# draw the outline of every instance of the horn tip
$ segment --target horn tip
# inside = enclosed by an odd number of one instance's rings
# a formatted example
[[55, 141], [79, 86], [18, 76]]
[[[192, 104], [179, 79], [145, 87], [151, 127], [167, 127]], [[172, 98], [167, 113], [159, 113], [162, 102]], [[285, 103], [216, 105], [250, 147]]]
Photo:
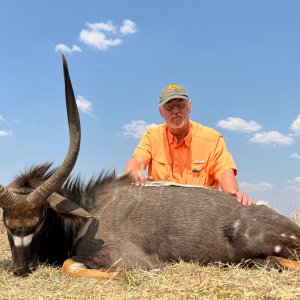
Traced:
[[62, 55], [63, 65], [67, 65], [66, 57], [65, 56], [63, 52]]

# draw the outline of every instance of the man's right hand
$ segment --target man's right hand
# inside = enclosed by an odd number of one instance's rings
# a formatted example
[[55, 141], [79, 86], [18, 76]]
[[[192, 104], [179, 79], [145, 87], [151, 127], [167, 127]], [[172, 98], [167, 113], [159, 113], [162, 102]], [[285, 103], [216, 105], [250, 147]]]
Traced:
[[130, 173], [133, 178], [133, 183], [131, 184], [134, 184], [136, 186], [140, 186], [145, 184], [145, 181], [149, 181], [153, 180], [153, 177], [151, 176], [147, 176], [146, 179], [143, 173], [143, 171], [133, 171]]
[[125, 169], [125, 172], [130, 174], [132, 176], [133, 180], [133, 184], [136, 186], [144, 185], [145, 183], [145, 178], [144, 174], [145, 166], [145, 161], [141, 158], [137, 156], [132, 156], [127, 165]]
[[145, 184], [145, 177], [143, 173], [143, 171], [131, 171], [130, 173], [133, 178], [133, 184], [136, 186], [140, 186]]

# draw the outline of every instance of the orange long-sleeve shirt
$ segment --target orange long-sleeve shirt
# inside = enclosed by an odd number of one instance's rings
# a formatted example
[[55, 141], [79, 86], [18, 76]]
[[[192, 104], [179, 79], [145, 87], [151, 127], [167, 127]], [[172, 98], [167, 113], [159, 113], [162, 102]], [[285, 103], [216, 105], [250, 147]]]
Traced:
[[213, 129], [192, 121], [190, 121], [190, 129], [188, 134], [181, 143], [177, 144], [176, 138], [170, 133], [165, 124], [157, 125], [149, 128], [134, 151], [133, 156], [142, 157], [148, 166], [148, 175], [159, 181], [168, 181], [183, 184], [188, 184], [206, 186], [217, 188], [219, 187], [217, 178], [224, 170], [233, 169], [236, 175], [237, 170], [233, 159], [226, 147], [223, 136]]

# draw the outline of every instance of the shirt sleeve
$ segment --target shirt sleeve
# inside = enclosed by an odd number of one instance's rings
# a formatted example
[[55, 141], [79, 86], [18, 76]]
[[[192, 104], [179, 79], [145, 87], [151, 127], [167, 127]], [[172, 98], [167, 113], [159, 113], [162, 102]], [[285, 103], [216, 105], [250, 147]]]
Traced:
[[219, 179], [218, 178], [222, 172], [228, 169], [233, 169], [235, 176], [237, 173], [237, 169], [234, 161], [230, 153], [229, 153], [225, 144], [223, 136], [220, 135], [218, 139], [216, 141], [215, 145], [213, 145], [215, 148], [212, 153], [211, 161], [210, 166], [210, 172], [213, 177], [217, 179]]
[[143, 159], [146, 163], [146, 165], [149, 165], [152, 155], [152, 149], [151, 142], [149, 134], [149, 131], [147, 131], [143, 136], [135, 149], [133, 153], [133, 156], [137, 156]]

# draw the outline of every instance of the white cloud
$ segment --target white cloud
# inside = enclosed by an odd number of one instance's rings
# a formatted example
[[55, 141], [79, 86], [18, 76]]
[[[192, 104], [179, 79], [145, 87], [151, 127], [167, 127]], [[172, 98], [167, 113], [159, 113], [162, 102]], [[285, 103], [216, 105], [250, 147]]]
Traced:
[[259, 131], [262, 127], [261, 125], [256, 122], [252, 120], [251, 120], [248, 122], [238, 117], [228, 117], [228, 118], [224, 120], [220, 120], [217, 124], [217, 126], [231, 131], [236, 131], [246, 133]]
[[274, 186], [271, 184], [267, 182], [263, 182], [263, 181], [256, 184], [252, 184], [247, 182], [239, 182], [239, 189], [243, 191], [266, 191], [271, 190]]
[[117, 32], [117, 28], [116, 27], [110, 19], [107, 23], [102, 23], [104, 22], [98, 23], [87, 23], [86, 25], [93, 31], [102, 31], [111, 32], [115, 34]]
[[0, 114], [0, 122], [5, 122], [6, 121], [4, 117]]
[[122, 26], [120, 28], [120, 32], [124, 35], [133, 34], [137, 32], [137, 28], [135, 23], [132, 21], [128, 19], [126, 19], [125, 21], [124, 19]]
[[106, 23], [92, 23], [94, 24], [88, 23], [86, 24], [89, 29], [85, 29], [81, 30], [80, 35], [80, 41], [88, 45], [96, 48], [103, 51], [108, 49], [110, 47], [119, 45], [122, 43], [122, 39], [118, 38], [110, 38], [109, 35], [115, 35], [116, 33], [116, 27], [112, 24], [111, 20]]
[[290, 156], [290, 158], [299, 159], [300, 159], [300, 154], [296, 153], [292, 153]]
[[55, 52], [70, 53], [70, 54], [74, 52], [80, 52], [82, 51], [80, 47], [76, 45], [73, 45], [72, 48], [71, 48], [64, 44], [57, 44], [55, 48]]
[[10, 131], [8, 131], [0, 130], [0, 137], [12, 136], [14, 134]]
[[268, 132], [264, 132], [256, 133], [249, 141], [252, 143], [262, 144], [274, 146], [287, 146], [293, 144], [294, 142], [293, 138], [290, 137], [282, 134], [276, 131], [270, 131]]
[[76, 101], [78, 108], [78, 109], [84, 113], [90, 114], [90, 116], [93, 110], [92, 107], [92, 102], [89, 102], [91, 101], [85, 99], [83, 96], [79, 95], [78, 94]]
[[133, 136], [134, 138], [138, 138], [142, 137], [142, 136], [148, 128], [153, 126], [157, 124], [151, 123], [153, 124], [147, 124], [145, 121], [141, 120], [134, 120], [127, 124], [126, 124], [122, 127], [123, 129], [123, 134], [126, 136]]
[[298, 115], [296, 119], [293, 122], [290, 127], [290, 129], [292, 133], [292, 135], [300, 135], [300, 115]]
[[124, 20], [122, 25], [119, 29], [114, 25], [112, 21], [97, 23], [87, 23], [86, 25], [89, 29], [82, 29], [79, 36], [80, 41], [87, 45], [95, 48], [99, 50], [104, 51], [110, 48], [110, 47], [117, 46], [123, 43], [123, 39], [120, 38], [120, 35], [124, 35], [133, 34], [137, 32], [137, 28], [135, 23], [130, 20]]
[[295, 185], [300, 186], [300, 176], [298, 177], [293, 178], [295, 179], [288, 180], [286, 181], [290, 184], [291, 184]]

